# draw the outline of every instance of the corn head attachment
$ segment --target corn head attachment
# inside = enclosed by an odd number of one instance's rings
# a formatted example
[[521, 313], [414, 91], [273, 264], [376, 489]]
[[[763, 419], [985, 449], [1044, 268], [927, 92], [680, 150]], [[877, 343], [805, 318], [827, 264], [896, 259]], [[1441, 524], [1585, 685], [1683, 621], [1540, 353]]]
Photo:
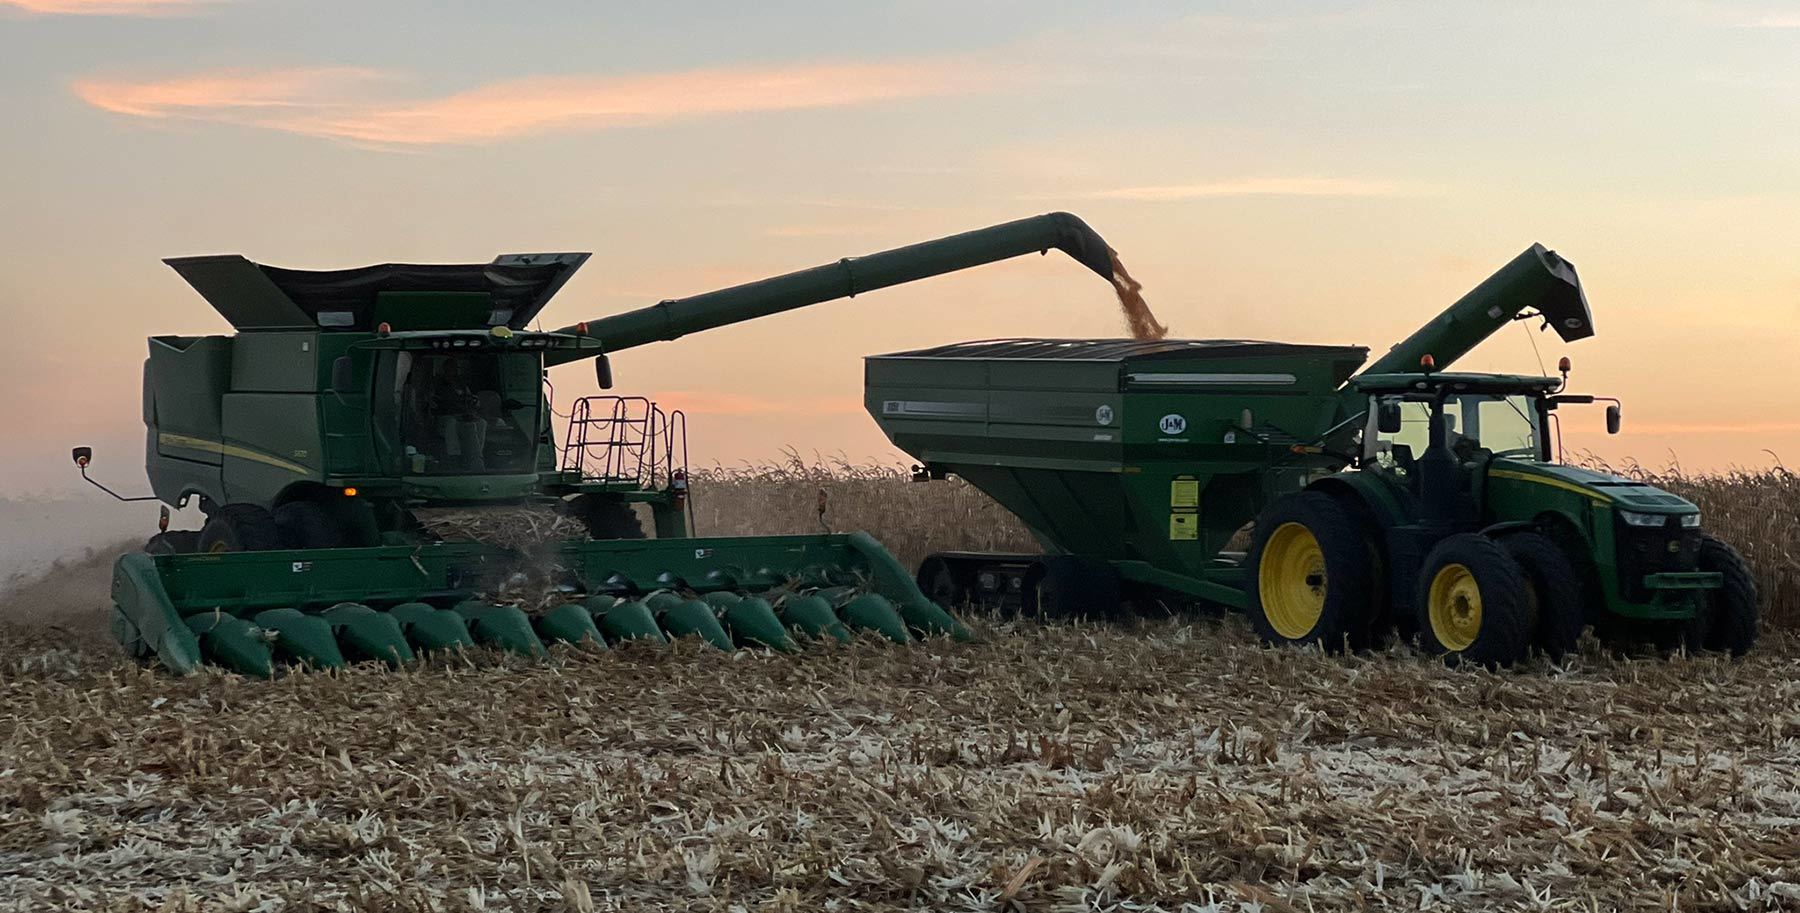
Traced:
[[[971, 638], [967, 629], [927, 599], [889, 553], [865, 533], [802, 536], [552, 543], [531, 554], [475, 543], [326, 550], [278, 550], [242, 554], [124, 555], [115, 565], [113, 632], [129, 653], [183, 675], [210, 663], [245, 675], [270, 676], [282, 664], [331, 669], [370, 659], [397, 665], [431, 652], [481, 646], [537, 657], [556, 643], [602, 648], [636, 640], [658, 643], [694, 636], [719, 649], [751, 647], [790, 652], [811, 641], [849, 641], [859, 633], [903, 643], [919, 637]], [[514, 592], [529, 578], [536, 596], [522, 602]]]

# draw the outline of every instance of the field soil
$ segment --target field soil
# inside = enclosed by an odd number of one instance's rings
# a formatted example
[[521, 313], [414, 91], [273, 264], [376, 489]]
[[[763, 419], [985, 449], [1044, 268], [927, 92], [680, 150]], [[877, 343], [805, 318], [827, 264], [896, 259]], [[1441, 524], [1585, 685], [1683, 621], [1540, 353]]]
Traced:
[[1541, 663], [1502, 673], [1446, 669], [1405, 650], [1354, 659], [1261, 648], [1237, 619], [1179, 618], [1105, 627], [1016, 625], [976, 618], [981, 644], [814, 646], [798, 657], [680, 647], [559, 653], [537, 665], [482, 654], [397, 673], [376, 669], [257, 682], [212, 673], [179, 680], [132, 666], [92, 640], [99, 619], [83, 616], [57, 629], [8, 629], [0, 643], [0, 910], [1328, 910], [1389, 906], [1439, 910], [1795, 909], [1800, 888], [1800, 644], [1783, 634], [1746, 660], [1580, 657], [1557, 669]]

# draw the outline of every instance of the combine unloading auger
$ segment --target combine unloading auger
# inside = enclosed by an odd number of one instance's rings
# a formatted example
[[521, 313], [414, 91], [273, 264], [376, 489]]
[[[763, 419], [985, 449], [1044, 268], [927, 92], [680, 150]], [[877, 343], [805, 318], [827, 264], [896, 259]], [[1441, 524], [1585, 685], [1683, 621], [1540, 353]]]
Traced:
[[[887, 551], [865, 534], [689, 538], [684, 418], [637, 397], [601, 396], [577, 402], [560, 451], [554, 439], [543, 376], [547, 367], [595, 358], [602, 387], [612, 386], [605, 353], [1030, 253], [1058, 248], [1106, 279], [1113, 276], [1108, 246], [1074, 215], [1052, 213], [541, 332], [526, 327], [588, 254], [509, 255], [475, 265], [387, 265], [323, 272], [278, 269], [230, 255], [167, 261], [239, 331], [232, 336], [152, 337], [145, 372], [147, 468], [155, 498], [178, 508], [197, 500], [208, 521], [198, 532], [166, 529], [115, 566], [113, 630], [128, 652], [183, 674], [209, 662], [247, 674], [270, 675], [283, 662], [326, 668], [360, 660], [403, 662], [423, 652], [478, 644], [534, 655], [555, 642], [602, 644], [692, 636], [722, 648], [753, 646], [789, 651], [808, 639], [848, 639], [860, 631], [896, 641], [969, 632], [926, 597]], [[431, 507], [479, 508], [549, 504], [586, 528], [582, 539], [520, 544], [442, 541], [420, 518]], [[656, 539], [646, 539], [633, 504], [651, 509]], [[75, 453], [85, 475], [92, 451]]]

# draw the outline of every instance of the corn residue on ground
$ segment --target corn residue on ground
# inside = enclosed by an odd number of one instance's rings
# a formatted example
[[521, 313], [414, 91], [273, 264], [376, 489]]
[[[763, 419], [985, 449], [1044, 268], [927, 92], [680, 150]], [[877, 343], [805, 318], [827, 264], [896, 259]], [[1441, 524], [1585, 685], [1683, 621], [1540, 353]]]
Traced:
[[1050, 910], [1603, 909], [1793, 909], [1800, 887], [1800, 648], [1781, 635], [1744, 661], [1585, 657], [1501, 673], [1450, 669], [1403, 651], [1354, 659], [1259, 647], [1236, 619], [1192, 618], [1111, 627], [1014, 625], [980, 619], [981, 644], [815, 646], [799, 656], [677, 648], [568, 652], [536, 665], [484, 655], [412, 670], [293, 676], [267, 684], [213, 673], [178, 680], [125, 665], [102, 648], [70, 650], [59, 633], [0, 633], [0, 907], [22, 910]]

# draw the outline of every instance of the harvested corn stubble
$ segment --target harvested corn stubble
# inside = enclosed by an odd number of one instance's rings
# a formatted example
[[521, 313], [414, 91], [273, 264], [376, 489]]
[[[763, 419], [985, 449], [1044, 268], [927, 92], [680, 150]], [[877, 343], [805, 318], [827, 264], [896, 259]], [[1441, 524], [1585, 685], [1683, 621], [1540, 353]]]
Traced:
[[1800, 883], [1800, 644], [1781, 634], [1745, 660], [1615, 659], [1591, 650], [1556, 670], [1540, 662], [1508, 673], [1447, 669], [1405, 651], [1351, 658], [1260, 648], [1236, 619], [1168, 621], [1121, 626], [1005, 624], [987, 619], [981, 644], [817, 646], [795, 656], [676, 647], [558, 653], [539, 665], [482, 653], [401, 673], [372, 669], [259, 683], [213, 673], [178, 679], [130, 667], [105, 650], [67, 650], [62, 634], [0, 633], [0, 908], [18, 910], [1028, 910], [1627, 909], [1793, 909]]

